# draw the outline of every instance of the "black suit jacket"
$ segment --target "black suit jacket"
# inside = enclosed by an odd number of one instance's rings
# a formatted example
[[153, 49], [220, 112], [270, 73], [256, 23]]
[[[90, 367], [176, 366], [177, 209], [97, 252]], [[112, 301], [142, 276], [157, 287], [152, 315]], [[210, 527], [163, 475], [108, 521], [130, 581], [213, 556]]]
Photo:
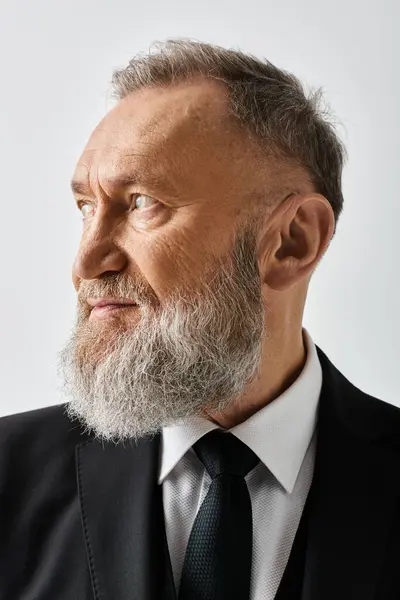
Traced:
[[[101, 444], [64, 416], [65, 404], [0, 419], [0, 600], [146, 600], [173, 599], [175, 595], [164, 527], [161, 486], [157, 485], [160, 437], [144, 438], [136, 445]], [[362, 392], [349, 382], [317, 347], [323, 371], [323, 384], [320, 399], [316, 462], [312, 485], [290, 558], [277, 598], [307, 600], [392, 600], [400, 598], [400, 410]]]

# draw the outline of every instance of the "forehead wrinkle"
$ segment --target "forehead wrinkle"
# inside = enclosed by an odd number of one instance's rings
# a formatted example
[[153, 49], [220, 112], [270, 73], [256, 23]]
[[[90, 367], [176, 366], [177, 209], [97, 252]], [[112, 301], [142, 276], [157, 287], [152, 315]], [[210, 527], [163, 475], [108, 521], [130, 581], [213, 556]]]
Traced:
[[161, 192], [172, 198], [178, 196], [178, 192], [167, 173], [167, 169], [161, 169], [159, 161], [151, 163], [147, 155], [137, 152], [128, 152], [108, 159], [103, 156], [103, 160], [99, 160], [94, 168], [89, 171], [89, 175], [92, 189], [99, 187], [98, 192], [100, 196], [104, 192], [110, 199], [117, 190], [134, 186], [138, 188], [142, 187], [149, 190], [156, 190]]

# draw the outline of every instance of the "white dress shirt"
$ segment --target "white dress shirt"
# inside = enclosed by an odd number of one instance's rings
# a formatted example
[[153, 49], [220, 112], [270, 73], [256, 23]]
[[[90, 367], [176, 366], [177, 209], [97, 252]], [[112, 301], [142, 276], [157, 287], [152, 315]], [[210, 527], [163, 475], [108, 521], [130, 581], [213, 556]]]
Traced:
[[[322, 384], [322, 370], [315, 346], [307, 330], [303, 327], [303, 337], [307, 351], [306, 363], [299, 377], [284, 393], [242, 423], [229, 430], [255, 452], [261, 461], [246, 477], [253, 513], [253, 546], [250, 600], [273, 600], [277, 591], [287, 563], [311, 483], [314, 468], [317, 408]], [[191, 529], [198, 510], [208, 490], [211, 479], [191, 446], [201, 437], [218, 426], [205, 418], [196, 417], [162, 429], [159, 482], [163, 486], [162, 491], [166, 532], [175, 585], [178, 594], [181, 574], [187, 545]]]

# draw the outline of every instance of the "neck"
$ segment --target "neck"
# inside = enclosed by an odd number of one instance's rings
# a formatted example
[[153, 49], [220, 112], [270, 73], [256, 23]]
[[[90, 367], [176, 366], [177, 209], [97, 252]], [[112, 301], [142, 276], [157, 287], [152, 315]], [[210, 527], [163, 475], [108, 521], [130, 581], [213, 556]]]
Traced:
[[276, 340], [270, 341], [268, 348], [264, 348], [261, 368], [258, 376], [251, 383], [233, 405], [221, 413], [215, 413], [205, 412], [205, 417], [225, 429], [229, 429], [243, 422], [278, 397], [295, 382], [303, 370], [307, 357], [307, 353], [301, 329], [296, 337], [286, 341]]

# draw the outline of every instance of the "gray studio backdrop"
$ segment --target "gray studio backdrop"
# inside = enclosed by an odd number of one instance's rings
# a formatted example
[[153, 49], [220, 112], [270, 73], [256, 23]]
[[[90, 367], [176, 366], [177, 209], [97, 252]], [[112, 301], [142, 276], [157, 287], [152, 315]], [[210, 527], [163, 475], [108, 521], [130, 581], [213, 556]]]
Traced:
[[148, 48], [151, 41], [180, 36], [241, 48], [266, 58], [295, 73], [312, 86], [321, 86], [338, 119], [340, 132], [350, 154], [344, 180], [345, 206], [336, 236], [311, 283], [304, 323], [313, 337], [343, 373], [361, 389], [400, 406], [399, 230], [400, 208], [398, 178], [400, 129], [399, 124], [400, 88], [397, 65], [400, 49], [398, 32], [400, 10], [398, 0], [339, 0], [323, 3], [318, 0], [245, 0], [183, 0], [150, 2], [90, 0], [0, 0], [0, 68], [1, 78], [0, 137], [1, 171], [0, 416], [63, 402], [56, 373], [56, 355], [72, 327], [75, 311], [75, 295], [69, 272], [80, 237], [81, 220], [68, 187], [74, 165], [92, 129], [111, 106], [108, 84], [113, 68], [125, 65], [134, 53]]

